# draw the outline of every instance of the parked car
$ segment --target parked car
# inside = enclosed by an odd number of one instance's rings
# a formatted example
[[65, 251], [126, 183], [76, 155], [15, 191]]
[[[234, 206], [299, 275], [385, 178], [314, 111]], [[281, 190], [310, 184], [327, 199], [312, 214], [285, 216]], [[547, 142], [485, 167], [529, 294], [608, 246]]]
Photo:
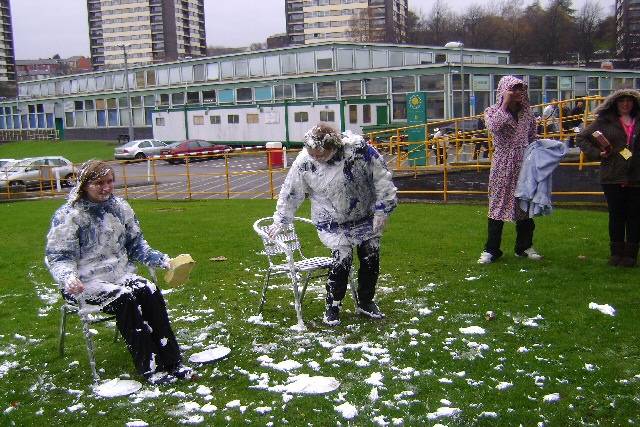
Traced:
[[148, 157], [160, 154], [162, 149], [168, 147], [165, 142], [153, 139], [145, 139], [141, 140], [133, 140], [115, 148], [114, 151], [114, 158], [117, 160], [121, 160], [144, 159]]
[[0, 188], [5, 189], [9, 186], [20, 186], [40, 188], [40, 186], [47, 187], [55, 184], [56, 176], [60, 178], [62, 186], [71, 186], [75, 185], [76, 175], [76, 171], [72, 163], [68, 159], [58, 156], [46, 156], [42, 157], [26, 158], [18, 161], [6, 169], [0, 170]]
[[184, 156], [195, 156], [189, 160], [204, 160], [208, 157], [204, 154], [210, 153], [214, 151], [218, 151], [222, 152], [231, 150], [231, 147], [227, 145], [217, 144], [203, 140], [195, 139], [190, 139], [175, 143], [161, 150], [161, 155], [171, 157], [165, 160], [172, 164], [180, 163], [184, 162]]
[[14, 159], [0, 159], [0, 171], [3, 171], [8, 168], [17, 161]]

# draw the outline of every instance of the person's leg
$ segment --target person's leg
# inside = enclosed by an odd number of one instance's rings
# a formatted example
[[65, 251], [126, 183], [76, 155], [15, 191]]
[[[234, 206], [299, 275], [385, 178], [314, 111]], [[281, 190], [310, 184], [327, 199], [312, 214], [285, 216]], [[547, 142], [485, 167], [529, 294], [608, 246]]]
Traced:
[[348, 281], [353, 259], [352, 250], [351, 246], [342, 246], [332, 250], [333, 263], [329, 272], [326, 288], [327, 292], [326, 301], [327, 305], [330, 305], [336, 301], [341, 302], [345, 295]]
[[626, 239], [624, 255], [619, 264], [626, 267], [634, 267], [637, 263], [640, 235], [640, 188], [634, 187], [624, 187], [625, 201], [625, 211]]
[[516, 230], [515, 253], [519, 255], [525, 255], [525, 250], [532, 248], [533, 244], [533, 233], [535, 228], [535, 224], [533, 218], [526, 218], [528, 219], [520, 220], [516, 221]]
[[488, 218], [488, 237], [484, 248], [485, 252], [490, 253], [494, 260], [500, 257], [503, 253], [500, 248], [501, 244], [501, 240], [504, 223], [503, 221], [490, 218]]
[[134, 292], [134, 293], [142, 311], [143, 318], [147, 323], [151, 329], [151, 336], [153, 341], [156, 346], [157, 356], [156, 362], [159, 370], [171, 372], [180, 365], [182, 359], [179, 346], [172, 330], [168, 316], [164, 299], [160, 290], [154, 287], [150, 289], [147, 285], [143, 285]]
[[609, 265], [619, 265], [624, 256], [625, 248], [625, 232], [626, 212], [624, 197], [621, 186], [616, 184], [602, 184], [603, 190], [608, 207], [609, 217], [608, 228], [610, 239], [610, 252]]
[[379, 238], [372, 238], [357, 246], [357, 251], [360, 264], [358, 272], [358, 301], [360, 305], [368, 304], [373, 300], [376, 286], [379, 274]]

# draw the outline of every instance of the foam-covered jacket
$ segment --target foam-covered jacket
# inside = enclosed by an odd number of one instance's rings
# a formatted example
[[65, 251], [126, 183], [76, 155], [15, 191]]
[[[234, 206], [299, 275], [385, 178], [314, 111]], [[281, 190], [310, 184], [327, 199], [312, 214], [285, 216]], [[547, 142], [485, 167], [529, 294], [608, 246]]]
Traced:
[[[138, 222], [132, 209], [126, 201], [112, 195], [106, 202], [96, 203], [82, 199], [73, 205], [69, 202], [60, 207], [54, 214], [47, 237], [45, 253], [45, 260], [51, 274], [61, 288], [72, 278], [77, 277], [84, 283], [104, 284], [111, 292], [114, 284], [120, 283], [125, 275], [136, 272], [135, 261], [151, 267], [160, 267], [168, 259], [167, 255], [151, 248], [144, 238]], [[95, 293], [102, 289], [93, 289]]]
[[396, 189], [392, 181], [392, 176], [386, 165], [384, 160], [377, 150], [358, 137], [348, 135], [343, 138], [344, 146], [327, 162], [319, 162], [310, 157], [306, 149], [302, 150], [293, 163], [281, 189], [274, 217], [275, 223], [291, 223], [297, 209], [308, 194], [311, 201], [311, 218], [319, 232], [339, 233], [350, 224], [356, 224], [372, 217], [375, 213], [387, 215], [397, 206]]

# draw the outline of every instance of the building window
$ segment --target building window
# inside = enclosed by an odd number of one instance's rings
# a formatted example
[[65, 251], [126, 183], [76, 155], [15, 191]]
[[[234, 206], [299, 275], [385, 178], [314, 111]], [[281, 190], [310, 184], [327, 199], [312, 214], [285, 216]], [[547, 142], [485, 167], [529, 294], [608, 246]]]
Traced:
[[230, 124], [238, 124], [239, 122], [239, 115], [235, 114], [229, 114], [227, 117], [229, 125]]
[[322, 110], [324, 111], [320, 111], [320, 121], [323, 122], [335, 122], [335, 113], [334, 111], [326, 110]]
[[371, 105], [363, 105], [363, 123], [371, 123]]
[[308, 112], [307, 112], [301, 111], [303, 112], [296, 112], [294, 115], [294, 121], [297, 122], [308, 122]]
[[246, 115], [246, 120], [247, 124], [258, 124], [259, 122], [259, 114], [251, 113]]
[[354, 124], [358, 122], [358, 118], [357, 105], [349, 105], [349, 123]]
[[210, 124], [221, 124], [221, 117], [218, 115], [214, 115], [210, 116]]
[[158, 126], [165, 126], [165, 118], [161, 117], [156, 117], [155, 121], [155, 125]]

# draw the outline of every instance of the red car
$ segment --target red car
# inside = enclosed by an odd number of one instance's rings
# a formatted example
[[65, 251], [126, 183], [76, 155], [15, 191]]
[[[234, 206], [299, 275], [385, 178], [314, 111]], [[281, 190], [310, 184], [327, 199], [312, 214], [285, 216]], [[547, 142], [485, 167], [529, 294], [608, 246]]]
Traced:
[[161, 150], [160, 154], [163, 156], [172, 157], [165, 160], [171, 164], [183, 163], [185, 160], [185, 156], [189, 156], [189, 161], [201, 160], [205, 160], [216, 154], [223, 152], [230, 151], [231, 147], [227, 145], [215, 144], [204, 140], [194, 139], [190, 139], [174, 143]]

